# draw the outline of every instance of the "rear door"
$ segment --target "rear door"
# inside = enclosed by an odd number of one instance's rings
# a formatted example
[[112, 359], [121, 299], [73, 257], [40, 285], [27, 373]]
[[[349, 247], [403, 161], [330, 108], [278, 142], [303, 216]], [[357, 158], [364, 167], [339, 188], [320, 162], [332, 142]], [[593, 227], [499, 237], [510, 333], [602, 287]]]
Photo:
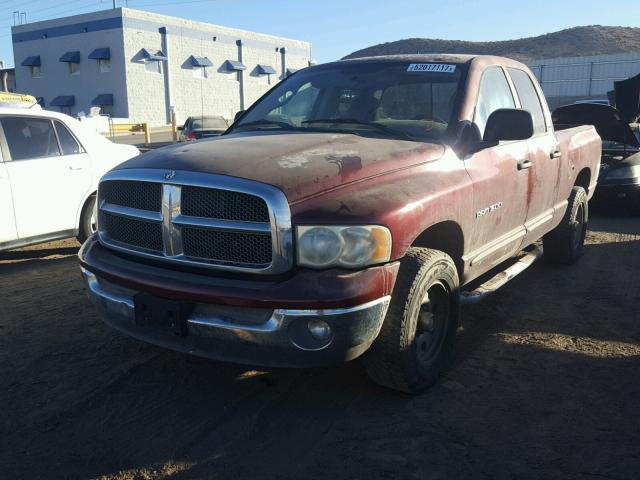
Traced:
[[[473, 233], [470, 243], [471, 250], [466, 259], [471, 276], [481, 273], [519, 250], [526, 232], [524, 227], [527, 211], [527, 193], [528, 173], [518, 167], [529, 157], [527, 141], [512, 141], [479, 151], [464, 161], [473, 183], [473, 209], [475, 213]], [[487, 120], [491, 113], [498, 109], [516, 107], [515, 100], [503, 69], [498, 67], [491, 67], [484, 71], [480, 85], [473, 122], [478, 126], [482, 137]]]
[[17, 239], [17, 234], [14, 215], [11, 189], [7, 169], [5, 163], [0, 158], [0, 248], [2, 247], [1, 243], [13, 241]]
[[41, 117], [13, 116], [3, 116], [0, 120], [4, 134], [4, 147], [11, 159], [6, 165], [12, 188], [17, 232], [20, 239], [63, 233], [71, 235], [77, 227], [77, 217], [84, 198], [91, 186], [91, 171], [87, 154], [67, 128], [59, 121]]
[[521, 108], [530, 112], [532, 116], [534, 125], [534, 135], [528, 140], [529, 156], [531, 161], [529, 171], [528, 195], [529, 199], [527, 217], [525, 225], [527, 232], [525, 244], [531, 243], [539, 238], [546, 232], [554, 217], [554, 209], [560, 176], [560, 166], [559, 147], [551, 126], [547, 124], [547, 120], [545, 116], [546, 106], [528, 73], [522, 70], [509, 67], [508, 71], [518, 97]]

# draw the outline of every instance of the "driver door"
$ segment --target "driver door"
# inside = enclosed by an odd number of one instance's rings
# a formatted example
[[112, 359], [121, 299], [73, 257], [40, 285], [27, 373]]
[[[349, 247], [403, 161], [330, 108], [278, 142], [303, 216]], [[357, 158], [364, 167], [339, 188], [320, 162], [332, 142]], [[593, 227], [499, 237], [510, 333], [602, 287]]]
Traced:
[[[527, 140], [504, 142], [494, 147], [484, 149], [465, 159], [465, 165], [473, 183], [473, 207], [474, 217], [471, 221], [473, 234], [470, 240], [470, 249], [466, 260], [470, 277], [477, 276], [510, 257], [520, 249], [526, 233], [524, 226], [527, 214], [528, 171], [519, 167], [529, 156]], [[498, 67], [491, 67], [484, 72], [481, 81], [476, 106], [474, 121], [482, 136], [489, 115], [500, 108], [515, 108], [514, 97], [503, 70]]]

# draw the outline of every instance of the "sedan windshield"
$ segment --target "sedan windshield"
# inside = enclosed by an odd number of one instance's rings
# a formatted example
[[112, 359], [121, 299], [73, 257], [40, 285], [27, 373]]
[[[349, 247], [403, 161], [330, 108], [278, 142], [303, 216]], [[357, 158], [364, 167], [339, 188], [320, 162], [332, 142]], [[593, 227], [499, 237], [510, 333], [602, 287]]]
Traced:
[[442, 139], [455, 114], [454, 107], [459, 90], [461, 74], [460, 65], [395, 63], [387, 62], [346, 63], [304, 70], [299, 72], [280, 84], [250, 110], [233, 128], [233, 132], [254, 130], [325, 131], [350, 133], [366, 136], [390, 137], [418, 141], [438, 142]]

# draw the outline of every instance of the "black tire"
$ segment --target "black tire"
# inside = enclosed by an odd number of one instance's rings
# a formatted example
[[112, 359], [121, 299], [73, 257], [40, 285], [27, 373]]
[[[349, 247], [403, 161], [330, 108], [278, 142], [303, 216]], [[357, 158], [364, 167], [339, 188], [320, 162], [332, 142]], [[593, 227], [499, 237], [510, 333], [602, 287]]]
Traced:
[[550, 262], [569, 265], [575, 263], [583, 253], [588, 221], [588, 200], [586, 191], [581, 187], [573, 187], [571, 194], [568, 200], [568, 206], [565, 214], [560, 224], [553, 230], [543, 237], [544, 259]]
[[451, 361], [459, 314], [459, 280], [454, 262], [448, 255], [440, 251], [423, 248], [411, 248], [402, 261], [387, 314], [379, 335], [363, 358], [366, 371], [374, 382], [389, 388], [409, 393], [418, 393], [435, 383]]
[[79, 230], [77, 238], [80, 243], [84, 243], [95, 231], [96, 227], [94, 213], [95, 215], [96, 201], [96, 196], [92, 195], [86, 202], [81, 215]]

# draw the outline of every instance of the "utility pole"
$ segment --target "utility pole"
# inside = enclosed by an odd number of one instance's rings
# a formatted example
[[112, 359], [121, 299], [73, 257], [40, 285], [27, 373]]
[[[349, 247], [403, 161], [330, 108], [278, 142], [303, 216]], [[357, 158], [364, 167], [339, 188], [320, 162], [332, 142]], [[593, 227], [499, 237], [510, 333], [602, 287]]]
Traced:
[[113, 9], [117, 8], [116, 5], [116, 0], [113, 0]]

